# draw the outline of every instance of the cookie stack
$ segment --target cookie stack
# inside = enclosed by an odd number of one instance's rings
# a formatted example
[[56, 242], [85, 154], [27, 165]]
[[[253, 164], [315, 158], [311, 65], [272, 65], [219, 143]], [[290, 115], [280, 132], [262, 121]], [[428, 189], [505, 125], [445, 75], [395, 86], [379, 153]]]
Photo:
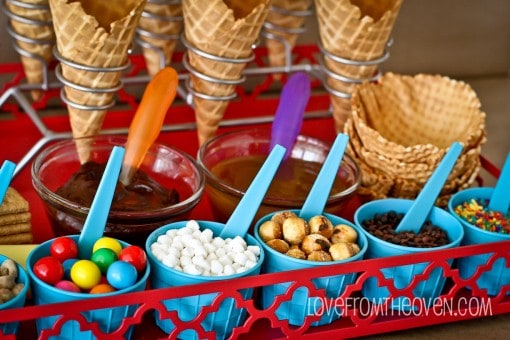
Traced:
[[23, 244], [32, 243], [33, 239], [31, 228], [31, 214], [29, 211], [29, 204], [14, 188], [9, 187], [5, 195], [3, 202], [0, 206], [0, 244]]

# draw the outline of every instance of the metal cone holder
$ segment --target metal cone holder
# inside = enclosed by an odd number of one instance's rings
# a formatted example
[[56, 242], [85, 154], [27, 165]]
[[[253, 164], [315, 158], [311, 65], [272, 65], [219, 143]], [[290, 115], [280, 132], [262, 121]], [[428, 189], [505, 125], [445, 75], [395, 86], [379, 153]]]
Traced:
[[[307, 31], [304, 23], [302, 26], [295, 28], [289, 28], [266, 21], [263, 25], [263, 29], [261, 31], [261, 35], [268, 39], [274, 40], [282, 44], [285, 50], [285, 71], [290, 72], [292, 64], [291, 53], [292, 47], [288, 40], [284, 36], [288, 34], [295, 35], [300, 35]], [[309, 17], [314, 13], [312, 9], [302, 11], [290, 10], [271, 5], [269, 11], [283, 15], [293, 17]]]
[[[54, 47], [53, 52], [56, 59], [60, 62], [55, 69], [55, 74], [58, 80], [63, 84], [68, 87], [79, 91], [91, 93], [103, 93], [107, 94], [111, 93], [115, 93], [123, 87], [122, 81], [112, 87], [106, 88], [97, 88], [89, 87], [74, 83], [64, 77], [62, 73], [62, 64], [83, 71], [100, 73], [119, 72], [125, 71], [129, 66], [129, 61], [123, 65], [115, 67], [93, 67], [77, 63], [65, 58], [59, 53], [57, 48]], [[74, 102], [67, 97], [65, 92], [65, 88], [62, 88], [60, 94], [62, 101], [68, 105], [77, 109], [90, 111], [101, 110], [107, 110], [115, 105], [115, 101], [113, 98], [111, 102], [101, 105], [88, 105]]]
[[[142, 37], [145, 37], [154, 39], [168, 41], [181, 39], [179, 34], [163, 34], [151, 32], [140, 27], [137, 27], [135, 33], [134, 39], [137, 44], [146, 49], [154, 50], [158, 54], [160, 62], [160, 68], [167, 66], [165, 60], [166, 57], [164, 51], [159, 47], [149, 42], [143, 40]], [[163, 16], [148, 12], [144, 10], [141, 15], [142, 17], [159, 21], [168, 22], [181, 22], [184, 20], [183, 16]], [[162, 5], [177, 5], [181, 3], [181, 0], [147, 0], [147, 3]]]
[[[188, 61], [188, 50], [200, 56], [214, 61], [226, 63], [247, 64], [253, 61], [255, 57], [253, 52], [247, 58], [230, 58], [222, 57], [205, 52], [193, 46], [185, 39], [183, 34], [180, 38], [187, 50], [183, 57], [182, 63], [186, 70], [192, 75], [203, 80], [214, 83], [226, 85], [242, 85], [246, 80], [246, 76], [242, 75], [239, 79], [222, 79], [213, 77], [205, 74], [197, 70], [190, 65]], [[237, 96], [236, 91], [230, 95], [222, 96], [214, 96], [196, 91], [193, 86], [191, 77], [188, 77], [186, 84], [186, 88], [189, 94], [193, 97], [202, 98], [200, 99], [215, 101], [229, 101], [233, 99]], [[192, 98], [188, 97], [188, 104], [192, 105]]]
[[28, 51], [24, 49], [17, 44], [17, 40], [27, 44], [40, 45], [55, 45], [55, 39], [36, 39], [25, 36], [15, 31], [10, 21], [11, 20], [38, 27], [53, 26], [52, 21], [41, 21], [21, 16], [14, 13], [6, 6], [7, 3], [28, 10], [49, 10], [49, 4], [37, 4], [27, 3], [16, 0], [3, 0], [1, 4], [2, 10], [10, 20], [7, 23], [6, 29], [8, 33], [13, 39], [13, 47], [18, 54], [25, 57], [34, 59], [41, 63], [43, 80], [41, 84], [26, 84], [24, 88], [28, 90], [35, 90], [39, 89], [44, 90], [49, 90], [48, 70], [49, 66], [45, 59], [39, 55]]
[[[319, 60], [319, 65], [320, 69], [325, 76], [348, 84], [360, 84], [366, 81], [377, 81], [381, 75], [381, 73], [379, 69], [375, 72], [373, 76], [366, 78], [353, 78], [334, 72], [326, 66], [324, 59], [327, 57], [335, 62], [351, 66], [361, 67], [378, 65], [386, 61], [390, 55], [388, 49], [392, 44], [393, 40], [390, 38], [386, 45], [387, 47], [381, 56], [370, 60], [354, 60], [341, 57], [328, 52], [319, 41], [318, 45], [321, 53], [321, 57]], [[327, 79], [323, 81], [323, 85], [330, 95], [331, 95], [345, 99], [351, 99], [351, 93], [337, 90], [328, 85]]]

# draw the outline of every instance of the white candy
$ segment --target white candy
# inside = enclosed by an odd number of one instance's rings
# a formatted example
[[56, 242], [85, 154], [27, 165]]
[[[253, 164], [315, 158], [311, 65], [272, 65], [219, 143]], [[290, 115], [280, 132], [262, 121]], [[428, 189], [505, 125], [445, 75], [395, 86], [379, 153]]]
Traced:
[[223, 266], [221, 262], [217, 260], [212, 260], [210, 264], [210, 272], [216, 275], [221, 275], [223, 272]]
[[191, 263], [189, 264], [184, 266], [183, 268], [183, 272], [193, 275], [200, 275], [202, 274], [202, 270], [197, 266]]
[[183, 268], [190, 264], [192, 264], [192, 260], [191, 256], [185, 255], [181, 255], [180, 260], [180, 264]]
[[246, 263], [248, 259], [244, 253], [236, 253], [234, 256], [234, 262], [242, 266], [244, 266]]
[[223, 274], [226, 275], [231, 275], [236, 273], [235, 269], [231, 266], [233, 265], [225, 265], [223, 269]]
[[243, 238], [239, 236], [223, 239], [219, 237], [213, 237], [213, 232], [209, 229], [200, 230], [199, 226], [197, 221], [189, 220], [184, 228], [176, 229], [169, 229], [164, 235], [160, 235], [150, 248], [154, 256], [166, 266], [194, 275], [212, 276], [231, 275], [244, 272], [257, 264], [261, 249], [257, 246], [249, 246]]

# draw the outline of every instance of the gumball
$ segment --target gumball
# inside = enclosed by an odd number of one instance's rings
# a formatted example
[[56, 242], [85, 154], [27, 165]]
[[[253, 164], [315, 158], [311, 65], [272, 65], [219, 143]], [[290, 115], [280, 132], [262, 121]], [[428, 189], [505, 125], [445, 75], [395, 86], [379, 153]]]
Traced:
[[106, 274], [108, 268], [113, 262], [117, 261], [118, 258], [116, 254], [112, 249], [106, 248], [101, 248], [97, 250], [92, 254], [91, 261], [93, 262], [98, 266], [101, 271], [101, 273]]
[[101, 272], [98, 266], [93, 262], [89, 260], [79, 260], [72, 266], [71, 271], [71, 278], [74, 283], [80, 288], [88, 290], [97, 285], [101, 278]]
[[53, 285], [60, 281], [64, 276], [64, 269], [61, 263], [57, 258], [51, 256], [47, 256], [41, 258], [35, 262], [33, 269], [34, 275], [46, 283]]
[[68, 259], [62, 262], [62, 265], [64, 269], [64, 278], [68, 280], [71, 280], [70, 272], [72, 267], [78, 260], [77, 258], [70, 258], [72, 259]]
[[50, 254], [61, 262], [64, 262], [66, 259], [75, 258], [78, 256], [78, 247], [75, 241], [68, 237], [59, 237], [54, 239], [50, 246]]
[[107, 273], [107, 279], [109, 284], [115, 288], [120, 290], [132, 286], [136, 282], [137, 278], [137, 271], [135, 267], [131, 264], [127, 262], [121, 261], [116, 261], [109, 266]]
[[147, 259], [145, 251], [141, 248], [134, 245], [123, 248], [119, 256], [119, 260], [130, 263], [136, 268], [139, 273], [145, 269], [147, 263]]
[[70, 292], [74, 292], [78, 293], [81, 292], [80, 288], [74, 283], [72, 281], [66, 280], [62, 280], [58, 282], [55, 285], [56, 288]]
[[112, 250], [116, 253], [118, 257], [122, 249], [122, 246], [119, 241], [113, 238], [109, 237], [103, 237], [99, 239], [94, 243], [92, 252], [94, 253], [95, 252], [99, 249], [104, 248], [108, 248]]
[[116, 291], [116, 289], [110, 285], [106, 283], [100, 283], [92, 288], [89, 292], [91, 294], [101, 294], [108, 293]]

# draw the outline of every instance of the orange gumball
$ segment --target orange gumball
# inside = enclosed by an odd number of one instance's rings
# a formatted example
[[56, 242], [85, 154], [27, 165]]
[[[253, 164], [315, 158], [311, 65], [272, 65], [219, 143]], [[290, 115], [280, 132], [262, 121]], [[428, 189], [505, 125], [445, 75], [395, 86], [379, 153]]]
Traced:
[[96, 285], [88, 292], [91, 294], [101, 294], [113, 292], [115, 291], [115, 288], [110, 285], [106, 283], [101, 283]]

